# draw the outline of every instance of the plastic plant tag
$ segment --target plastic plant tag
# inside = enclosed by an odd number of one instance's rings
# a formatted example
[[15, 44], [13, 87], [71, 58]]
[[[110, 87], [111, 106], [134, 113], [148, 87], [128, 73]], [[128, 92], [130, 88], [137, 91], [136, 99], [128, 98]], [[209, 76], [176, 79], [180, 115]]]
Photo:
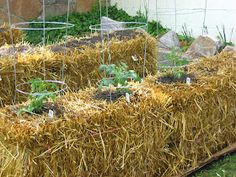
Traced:
[[137, 60], [138, 62], [138, 59], [136, 55], [133, 55], [132, 58], [132, 60], [136, 62]]
[[2, 81], [2, 78], [0, 74], [0, 81]]
[[54, 118], [54, 111], [53, 110], [49, 110], [48, 116], [50, 117], [48, 118]]
[[130, 94], [129, 93], [125, 93], [126, 101], [129, 103], [131, 103], [130, 98]]
[[186, 84], [191, 85], [191, 79], [192, 78], [188, 77], [186, 79]]

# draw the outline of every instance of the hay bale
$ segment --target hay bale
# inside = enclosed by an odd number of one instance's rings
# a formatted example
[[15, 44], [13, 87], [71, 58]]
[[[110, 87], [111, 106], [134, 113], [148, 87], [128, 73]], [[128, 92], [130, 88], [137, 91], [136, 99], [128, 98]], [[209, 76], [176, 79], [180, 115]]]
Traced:
[[6, 44], [12, 44], [12, 42], [15, 44], [21, 41], [23, 37], [23, 33], [19, 30], [12, 29], [12, 34], [13, 38], [11, 37], [11, 33], [9, 28], [10, 27], [5, 24], [4, 24], [0, 26], [0, 47]]
[[[65, 51], [57, 52], [52, 52], [51, 50], [40, 48], [31, 48], [28, 53], [19, 53], [15, 56], [6, 56], [1, 58], [0, 63], [0, 75], [2, 79], [0, 87], [0, 95], [1, 105], [12, 104], [14, 92], [14, 60], [17, 60], [16, 68], [17, 72], [17, 84], [22, 83], [38, 77], [44, 78], [44, 64], [46, 71], [46, 79], [61, 80], [61, 73], [63, 61], [65, 65], [64, 73], [65, 81], [71, 89], [75, 91], [79, 89], [84, 88], [90, 85], [95, 86], [98, 81], [101, 77], [98, 70], [99, 66], [101, 63], [101, 43], [98, 42], [92, 46], [88, 46], [84, 45], [76, 46], [71, 49], [67, 50], [65, 56]], [[110, 48], [112, 61], [111, 62], [116, 64], [121, 61], [126, 62], [130, 69], [133, 69], [141, 75], [143, 73], [144, 53], [144, 47], [145, 37], [143, 36], [137, 36], [132, 39], [121, 41], [115, 39], [111, 41]], [[155, 39], [151, 37], [148, 37], [147, 59], [146, 66], [146, 72], [150, 74], [155, 73], [156, 63], [156, 54]], [[21, 102], [25, 100], [23, 95], [17, 95], [17, 101]], [[137, 55], [138, 61], [132, 61], [132, 55]], [[105, 49], [105, 54], [107, 57], [107, 49]]]
[[236, 58], [234, 54], [222, 54], [216, 57], [209, 58], [190, 68], [190, 72], [195, 72], [199, 82], [189, 86], [184, 84], [156, 85], [152, 76], [134, 90], [136, 94], [131, 98], [131, 104], [126, 103], [124, 97], [114, 103], [109, 103], [93, 99], [95, 89], [91, 88], [75, 93], [70, 93], [58, 99], [58, 103], [62, 104], [67, 110], [63, 118], [56, 118], [52, 121], [48, 120], [47, 115], [39, 117], [25, 115], [18, 117], [12, 112], [13, 106], [5, 107], [0, 110], [0, 137], [1, 142], [0, 151], [4, 156], [0, 156], [0, 171], [3, 176], [37, 176], [41, 174], [45, 176], [161, 176], [167, 177], [182, 173], [185, 169], [196, 166], [202, 161], [223, 148], [236, 141], [236, 114], [235, 110], [236, 82]]

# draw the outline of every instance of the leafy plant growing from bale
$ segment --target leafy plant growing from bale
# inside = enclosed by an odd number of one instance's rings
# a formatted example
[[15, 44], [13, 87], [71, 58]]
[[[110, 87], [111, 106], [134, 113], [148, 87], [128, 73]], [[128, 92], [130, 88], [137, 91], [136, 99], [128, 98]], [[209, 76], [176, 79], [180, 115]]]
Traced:
[[234, 29], [233, 28], [231, 32], [231, 36], [229, 40], [230, 41], [228, 41], [225, 29], [225, 28], [224, 24], [222, 27], [222, 31], [220, 30], [218, 26], [217, 25], [218, 34], [217, 38], [219, 39], [220, 45], [219, 52], [220, 52], [227, 46], [234, 46], [234, 44], [231, 40]]
[[166, 83], [185, 82], [186, 82], [187, 77], [189, 77], [187, 73], [186, 74], [186, 70], [185, 66], [189, 64], [189, 61], [185, 58], [181, 57], [181, 53], [180, 50], [176, 49], [172, 49], [172, 51], [168, 54], [166, 56], [166, 62], [160, 66], [165, 70], [165, 71], [164, 75], [159, 78], [158, 79], [159, 82]]
[[45, 103], [49, 101], [50, 100], [55, 100], [56, 96], [56, 94], [55, 92], [59, 90], [58, 86], [54, 83], [50, 83], [46, 82], [41, 79], [35, 79], [30, 81], [31, 85], [31, 92], [28, 98], [30, 102], [29, 105], [19, 110], [18, 111], [18, 115], [23, 113], [40, 114], [43, 112], [45, 105]]
[[[105, 73], [106, 76], [110, 76], [108, 77], [102, 78], [99, 84], [98, 89], [100, 93], [97, 94], [96, 97], [101, 99], [104, 94], [109, 96], [104, 99], [115, 100], [126, 93], [131, 93], [129, 83], [131, 81], [137, 82], [141, 82], [141, 79], [137, 73], [133, 70], [128, 70], [128, 66], [124, 63], [122, 62], [118, 65], [113, 64], [109, 65], [105, 65], [105, 64], [100, 65], [99, 70], [101, 73]], [[110, 90], [103, 92], [101, 92], [103, 88], [107, 88]]]

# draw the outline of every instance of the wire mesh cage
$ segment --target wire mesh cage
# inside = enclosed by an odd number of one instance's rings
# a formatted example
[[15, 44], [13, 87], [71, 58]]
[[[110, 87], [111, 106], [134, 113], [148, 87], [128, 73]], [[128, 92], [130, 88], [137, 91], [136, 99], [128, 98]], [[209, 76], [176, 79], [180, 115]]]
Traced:
[[[143, 22], [125, 22], [115, 21], [109, 18], [108, 8], [109, 4], [106, 2], [106, 17], [102, 17], [102, 12], [100, 13], [101, 23], [90, 26], [91, 34], [95, 35], [100, 37], [101, 43], [101, 62], [102, 64], [99, 69], [103, 76], [102, 80], [98, 82], [99, 87], [108, 91], [108, 100], [112, 101], [114, 96], [116, 99], [116, 94], [121, 95], [128, 93], [130, 88], [134, 88], [138, 86], [133, 83], [137, 81], [139, 82], [147, 75], [146, 68], [147, 56], [148, 38], [147, 32], [148, 26], [147, 21]], [[137, 67], [139, 72], [138, 74], [134, 68], [128, 68], [132, 65]], [[100, 9], [102, 9], [101, 6], [101, 0], [100, 3]], [[115, 88], [116, 92], [113, 92]], [[119, 46], [118, 48], [115, 46]], [[131, 63], [131, 65], [127, 65]]]
[[[15, 88], [14, 101], [14, 105], [17, 101], [17, 97], [23, 97], [20, 95], [28, 96], [29, 99], [34, 99], [34, 104], [41, 102], [45, 99], [52, 98], [65, 92], [67, 88], [65, 81], [64, 75], [65, 65], [63, 58], [58, 66], [53, 66], [58, 69], [55, 69], [51, 68], [52, 65], [47, 66], [50, 61], [52, 54], [46, 47], [47, 43], [46, 31], [64, 30], [65, 32], [63, 38], [64, 47], [67, 43], [68, 29], [72, 28], [75, 25], [69, 23], [69, 19], [71, 0], [67, 0], [67, 16], [66, 21], [61, 22], [55, 21], [47, 21], [45, 14], [45, 0], [42, 1], [42, 20], [38, 21], [12, 23], [11, 14], [11, 9], [10, 5], [9, 0], [7, 0], [8, 13], [8, 17], [10, 26], [10, 31], [16, 30], [27, 31], [40, 32], [35, 35], [42, 35], [41, 37], [42, 41], [36, 46], [38, 47], [33, 49], [38, 51], [31, 55], [33, 56], [28, 55], [24, 57], [22, 53], [13, 56], [14, 80]], [[28, 64], [31, 71], [21, 72], [22, 65], [26, 65]], [[67, 50], [64, 50], [64, 58], [67, 54]], [[33, 57], [35, 61], [30, 62], [26, 60], [32, 60]], [[33, 101], [28, 107], [28, 108], [32, 107]], [[21, 73], [20, 79], [18, 79], [19, 73]], [[36, 112], [30, 111], [28, 113], [34, 113]], [[12, 43], [13, 48], [16, 46]], [[17, 64], [21, 61], [21, 65]], [[10, 38], [13, 38], [12, 33]]]

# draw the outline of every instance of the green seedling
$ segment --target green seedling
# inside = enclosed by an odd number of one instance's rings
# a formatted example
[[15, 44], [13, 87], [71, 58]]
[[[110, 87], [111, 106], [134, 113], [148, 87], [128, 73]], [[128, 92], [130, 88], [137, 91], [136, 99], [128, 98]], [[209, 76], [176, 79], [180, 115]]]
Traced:
[[18, 115], [24, 113], [32, 113], [30, 114], [38, 113], [42, 112], [44, 105], [44, 103], [50, 100], [55, 100], [56, 96], [56, 92], [59, 90], [58, 86], [54, 83], [49, 83], [44, 81], [40, 79], [35, 79], [30, 81], [31, 87], [31, 93], [28, 98], [30, 102], [29, 105], [17, 111]]
[[102, 87], [106, 87], [113, 86], [117, 88], [115, 89], [123, 89], [127, 87], [130, 79], [136, 82], [141, 82], [141, 79], [137, 73], [133, 70], [128, 70], [128, 66], [125, 63], [121, 62], [117, 67], [115, 64], [107, 65], [103, 65], [105, 64], [100, 65], [99, 70], [101, 73], [105, 73], [109, 78], [102, 78], [101, 82], [100, 80], [99, 90], [103, 89], [102, 88]]
[[166, 56], [168, 63], [168, 64], [163, 65], [164, 69], [166, 67], [171, 67], [170, 74], [175, 78], [179, 79], [183, 76], [186, 75], [185, 70], [184, 72], [183, 66], [187, 65], [188, 63], [189, 65], [189, 61], [185, 58], [182, 58], [180, 55], [180, 51], [176, 49], [172, 49], [171, 53], [167, 54]]

